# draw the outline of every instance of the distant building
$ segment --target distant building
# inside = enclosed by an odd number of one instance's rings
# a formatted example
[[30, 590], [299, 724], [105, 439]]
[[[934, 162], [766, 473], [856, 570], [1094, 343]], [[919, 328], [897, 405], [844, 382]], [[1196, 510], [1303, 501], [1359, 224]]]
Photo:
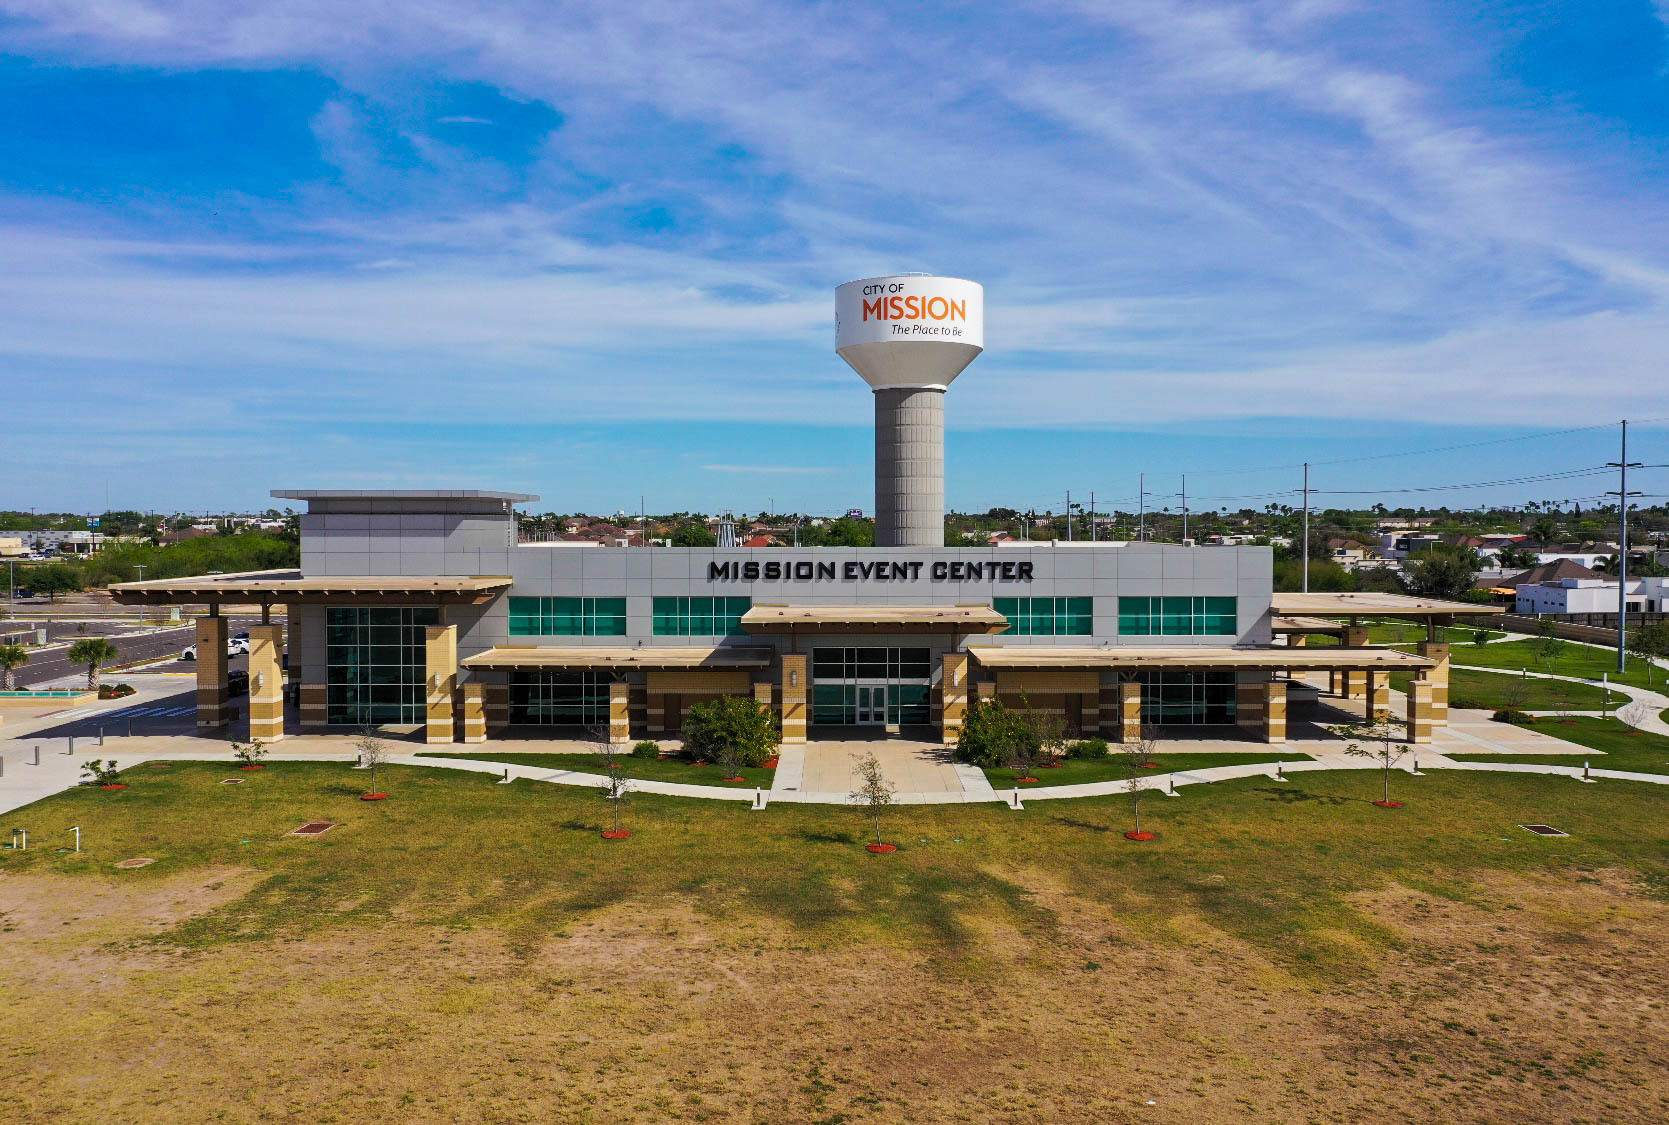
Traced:
[[[1551, 614], [1558, 615], [1615, 613], [1618, 605], [1619, 583], [1615, 578], [1593, 577], [1556, 579], [1537, 584], [1521, 584], [1516, 587], [1515, 611], [1522, 614]], [[1659, 613], [1669, 611], [1669, 579], [1661, 578], [1630, 579], [1627, 590], [1627, 604], [1631, 612]]]

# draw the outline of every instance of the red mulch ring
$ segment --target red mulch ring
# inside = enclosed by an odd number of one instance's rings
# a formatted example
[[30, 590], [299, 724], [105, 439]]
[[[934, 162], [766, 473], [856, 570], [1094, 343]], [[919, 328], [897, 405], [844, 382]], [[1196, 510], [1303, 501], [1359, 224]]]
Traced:
[[866, 845], [866, 848], [869, 852], [877, 854], [889, 854], [897, 851], [897, 846], [889, 843], [874, 843]]
[[1150, 841], [1156, 838], [1155, 834], [1151, 832], [1143, 830], [1144, 831], [1132, 831], [1124, 833], [1124, 837], [1128, 840], [1142, 842]]
[[629, 838], [631, 834], [630, 830], [620, 829], [618, 830], [612, 829], [602, 831], [601, 838], [609, 840], [617, 840]]
[[1041, 764], [1039, 768], [1051, 769], [1056, 768], [1063, 768], [1064, 763], [1057, 761], [1049, 761]]
[[1393, 801], [1374, 801], [1373, 804], [1378, 807], [1394, 809], [1404, 807], [1403, 802]]
[[116, 783], [103, 785], [100, 787], [105, 790], [120, 790], [129, 787], [124, 783]]
[[779, 761], [778, 757], [773, 756], [764, 763], [762, 768], [773, 769], [778, 768]]
[[246, 771], [261, 770], [267, 768], [263, 765], [259, 764], [248, 764], [239, 768]]
[[720, 780], [731, 783], [736, 783], [745, 782], [747, 778], [740, 776], [735, 776], [733, 777], [725, 777]]
[[1160, 768], [1158, 763], [1149, 762], [1151, 763], [1143, 763], [1139, 768], [1148, 769], [1156, 769]]
[[360, 799], [364, 801], [388, 800], [389, 794], [385, 793], [371, 793], [361, 795]]
[[1036, 783], [1039, 779], [1033, 776], [1026, 776], [1024, 777], [1020, 777], [1015, 779], [1017, 783]]
[[613, 769], [618, 769], [623, 768], [622, 763], [614, 763], [606, 763], [606, 768]]
[[706, 766], [712, 764], [704, 760], [695, 760], [687, 763], [692, 766]]

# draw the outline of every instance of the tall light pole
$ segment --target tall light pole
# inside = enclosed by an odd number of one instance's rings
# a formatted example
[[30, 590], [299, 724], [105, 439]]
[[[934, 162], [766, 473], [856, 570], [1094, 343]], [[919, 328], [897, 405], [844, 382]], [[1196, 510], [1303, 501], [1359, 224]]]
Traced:
[[1617, 669], [1620, 676], [1626, 670], [1626, 622], [1627, 600], [1628, 528], [1627, 514], [1629, 498], [1641, 494], [1627, 490], [1627, 470], [1631, 467], [1641, 467], [1641, 463], [1629, 463], [1627, 453], [1627, 419], [1621, 421], [1620, 462], [1608, 463], [1608, 467], [1619, 467], [1619, 488], [1615, 494], [1619, 498], [1620, 538], [1618, 561], [1619, 591], [1618, 600], [1617, 649]]
[[1139, 514], [1138, 541], [1145, 542], [1145, 473], [1139, 473]]
[[1182, 540], [1185, 544], [1188, 539], [1188, 510], [1186, 486], [1186, 474], [1181, 475], [1181, 492], [1180, 496], [1182, 512]]
[[1306, 594], [1309, 592], [1309, 557], [1308, 553], [1309, 541], [1309, 466], [1307, 462], [1303, 465], [1303, 542], [1301, 554], [1302, 592]]

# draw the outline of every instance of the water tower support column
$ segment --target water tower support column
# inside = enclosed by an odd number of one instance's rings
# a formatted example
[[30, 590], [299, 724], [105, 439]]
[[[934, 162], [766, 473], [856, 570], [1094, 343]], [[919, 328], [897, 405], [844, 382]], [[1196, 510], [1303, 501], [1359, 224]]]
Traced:
[[876, 545], [883, 547], [938, 547], [944, 545], [944, 489], [943, 448], [945, 387], [890, 387], [875, 390], [875, 479]]

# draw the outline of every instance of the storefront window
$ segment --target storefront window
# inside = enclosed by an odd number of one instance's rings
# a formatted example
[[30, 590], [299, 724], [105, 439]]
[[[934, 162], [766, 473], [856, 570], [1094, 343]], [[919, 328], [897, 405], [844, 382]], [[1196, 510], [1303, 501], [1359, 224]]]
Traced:
[[326, 611], [326, 644], [327, 722], [334, 725], [412, 724], [425, 722], [426, 626], [439, 624], [439, 610], [432, 607], [328, 607]]
[[513, 724], [591, 726], [607, 723], [609, 715], [609, 675], [592, 670], [576, 671], [518, 669], [512, 672], [509, 685], [509, 721]]

